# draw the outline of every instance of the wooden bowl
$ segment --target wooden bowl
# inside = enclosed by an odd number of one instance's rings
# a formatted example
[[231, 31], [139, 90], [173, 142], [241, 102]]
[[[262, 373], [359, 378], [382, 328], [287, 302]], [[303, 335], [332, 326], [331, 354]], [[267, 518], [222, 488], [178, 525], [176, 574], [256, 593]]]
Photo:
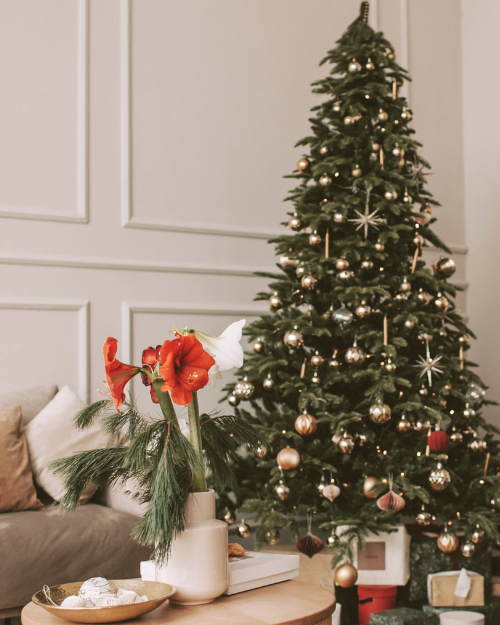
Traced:
[[50, 597], [58, 606], [52, 605], [45, 595], [43, 589], [33, 595], [32, 601], [54, 615], [65, 620], [83, 623], [108, 623], [122, 621], [135, 618], [152, 611], [159, 607], [171, 596], [176, 592], [176, 588], [164, 583], [146, 581], [135, 579], [133, 580], [108, 580], [115, 590], [119, 588], [133, 591], [140, 595], [146, 595], [149, 600], [142, 603], [103, 607], [85, 608], [73, 608], [59, 607], [63, 600], [70, 595], [77, 595], [83, 582], [77, 582], [59, 585], [50, 587]]

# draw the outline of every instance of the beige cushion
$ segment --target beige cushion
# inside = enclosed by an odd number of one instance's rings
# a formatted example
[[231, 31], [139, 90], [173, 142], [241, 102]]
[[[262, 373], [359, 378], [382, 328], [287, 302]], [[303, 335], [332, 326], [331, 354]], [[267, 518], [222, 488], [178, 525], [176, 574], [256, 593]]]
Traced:
[[38, 499], [35, 491], [23, 427], [21, 405], [7, 410], [0, 411], [0, 512], [12, 512], [26, 510], [40, 510], [45, 508]]
[[31, 421], [53, 398], [56, 394], [58, 389], [56, 385], [49, 385], [47, 386], [41, 386], [23, 390], [15, 391], [0, 395], [0, 410], [5, 410], [17, 406], [21, 406], [23, 415], [23, 421], [25, 425]]
[[[86, 406], [67, 385], [65, 386], [43, 410], [27, 425], [25, 430], [31, 464], [36, 481], [51, 497], [57, 501], [61, 499], [65, 491], [62, 478], [47, 468], [48, 463], [58, 459], [72, 455], [77, 452], [98, 448], [107, 445], [108, 437], [101, 431], [97, 425], [81, 430], [76, 429], [73, 424], [74, 416]], [[84, 503], [92, 496], [96, 489], [91, 486], [86, 489], [79, 502]]]

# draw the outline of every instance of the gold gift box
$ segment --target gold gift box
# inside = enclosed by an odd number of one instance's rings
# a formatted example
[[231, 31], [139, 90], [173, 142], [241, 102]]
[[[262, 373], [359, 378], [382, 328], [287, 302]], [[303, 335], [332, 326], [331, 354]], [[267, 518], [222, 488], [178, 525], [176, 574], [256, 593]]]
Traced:
[[429, 581], [429, 603], [434, 607], [463, 607], [484, 606], [484, 577], [476, 573], [468, 571], [467, 573], [471, 580], [471, 585], [467, 597], [460, 597], [454, 594], [459, 576], [459, 572], [452, 572], [446, 575], [433, 575]]

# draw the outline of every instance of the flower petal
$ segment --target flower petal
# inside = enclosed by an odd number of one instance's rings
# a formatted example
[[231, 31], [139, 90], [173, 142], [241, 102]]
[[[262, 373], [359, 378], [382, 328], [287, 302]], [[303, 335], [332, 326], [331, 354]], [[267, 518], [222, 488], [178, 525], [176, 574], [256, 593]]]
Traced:
[[219, 337], [215, 337], [198, 331], [194, 331], [195, 335], [209, 354], [213, 356], [216, 362], [216, 371], [222, 371], [234, 368], [240, 368], [243, 364], [243, 349], [240, 342], [242, 337], [242, 330], [247, 320], [242, 319], [229, 325]]

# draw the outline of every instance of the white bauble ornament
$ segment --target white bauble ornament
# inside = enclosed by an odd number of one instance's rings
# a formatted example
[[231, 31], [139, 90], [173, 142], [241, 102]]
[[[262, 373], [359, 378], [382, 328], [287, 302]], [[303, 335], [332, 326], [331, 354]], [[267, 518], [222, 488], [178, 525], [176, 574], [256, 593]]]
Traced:
[[104, 577], [94, 577], [84, 582], [80, 588], [78, 597], [94, 600], [99, 598], [104, 595], [116, 595], [114, 588], [111, 585]]
[[142, 603], [143, 601], [142, 597], [135, 592], [130, 590], [125, 590], [119, 589], [123, 590], [118, 599], [120, 605], [124, 605]]
[[106, 596], [99, 597], [101, 598], [95, 600], [95, 607], [110, 607], [120, 605], [120, 601], [116, 595], [106, 595]]
[[66, 597], [60, 605], [60, 607], [71, 608], [80, 608], [85, 607], [86, 600], [81, 597], [74, 595]]
[[339, 496], [340, 492], [340, 488], [337, 486], [333, 484], [328, 484], [330, 485], [325, 486], [322, 492], [322, 495], [331, 502], [332, 502]]

